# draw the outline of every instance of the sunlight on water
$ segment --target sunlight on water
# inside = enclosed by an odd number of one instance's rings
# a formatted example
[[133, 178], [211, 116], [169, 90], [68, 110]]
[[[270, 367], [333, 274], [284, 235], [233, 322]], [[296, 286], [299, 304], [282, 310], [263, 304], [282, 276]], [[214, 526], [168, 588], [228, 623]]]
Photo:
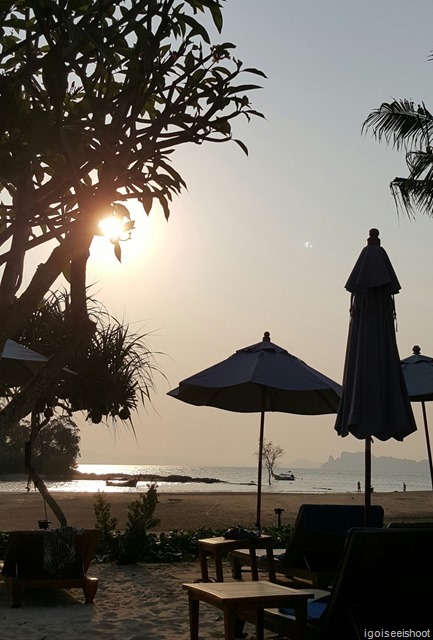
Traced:
[[[159, 493], [230, 492], [257, 492], [257, 467], [213, 467], [154, 465], [126, 465], [80, 464], [77, 470], [83, 473], [126, 475], [188, 476], [192, 478], [214, 478], [222, 481], [217, 483], [169, 481], [158, 480], [157, 485]], [[270, 487], [263, 475], [263, 493], [339, 493], [356, 492], [358, 480], [363, 484], [363, 474], [358, 471], [332, 472], [316, 469], [293, 469], [296, 481], [274, 481]], [[139, 480], [136, 487], [125, 487], [107, 486], [104, 479], [85, 479], [66, 481], [45, 481], [50, 491], [69, 492], [83, 492], [96, 493], [100, 491], [111, 493], [124, 492], [134, 494], [146, 492], [150, 481], [146, 479]], [[403, 482], [407, 483], [407, 491], [426, 491], [431, 490], [429, 474], [419, 472], [415, 474], [395, 475], [373, 473], [373, 484], [376, 492], [389, 492], [402, 491]], [[0, 480], [0, 491], [19, 492], [26, 491], [27, 476], [2, 476]]]

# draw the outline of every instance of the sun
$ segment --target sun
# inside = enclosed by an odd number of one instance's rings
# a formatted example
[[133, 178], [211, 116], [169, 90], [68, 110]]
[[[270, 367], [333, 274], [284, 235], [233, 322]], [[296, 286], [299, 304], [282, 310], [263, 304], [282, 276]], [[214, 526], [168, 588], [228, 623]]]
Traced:
[[113, 242], [118, 242], [125, 233], [125, 224], [124, 220], [119, 217], [115, 215], [111, 215], [99, 221], [98, 227], [101, 231], [103, 235]]

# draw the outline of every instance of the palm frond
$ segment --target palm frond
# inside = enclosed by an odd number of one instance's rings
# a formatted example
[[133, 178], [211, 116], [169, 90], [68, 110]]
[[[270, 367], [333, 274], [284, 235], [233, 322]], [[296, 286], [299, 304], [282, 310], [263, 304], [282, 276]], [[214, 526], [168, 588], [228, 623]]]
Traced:
[[409, 178], [416, 180], [421, 179], [430, 180], [433, 176], [433, 154], [431, 148], [427, 151], [411, 151], [406, 154], [406, 161], [409, 171]]
[[371, 130], [373, 136], [380, 142], [384, 141], [398, 150], [402, 148], [411, 149], [417, 146], [426, 149], [430, 148], [430, 141], [433, 137], [433, 117], [423, 104], [417, 105], [406, 98], [388, 103], [384, 103], [377, 109], [372, 111], [362, 125], [362, 134]]
[[411, 178], [395, 178], [391, 183], [390, 188], [398, 209], [404, 210], [409, 217], [414, 218], [417, 210], [431, 217], [433, 216], [433, 179], [428, 179], [418, 180]]

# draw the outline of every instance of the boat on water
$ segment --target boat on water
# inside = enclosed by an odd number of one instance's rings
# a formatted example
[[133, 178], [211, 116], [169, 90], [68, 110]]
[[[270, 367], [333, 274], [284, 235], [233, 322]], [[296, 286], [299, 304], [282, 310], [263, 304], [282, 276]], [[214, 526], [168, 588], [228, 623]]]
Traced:
[[114, 477], [106, 479], [106, 486], [129, 487], [136, 487], [137, 483], [141, 476], [136, 477]]
[[294, 481], [295, 477], [293, 473], [289, 471], [287, 472], [282, 472], [279, 474], [272, 473], [274, 474], [272, 474], [275, 480], [288, 481]]

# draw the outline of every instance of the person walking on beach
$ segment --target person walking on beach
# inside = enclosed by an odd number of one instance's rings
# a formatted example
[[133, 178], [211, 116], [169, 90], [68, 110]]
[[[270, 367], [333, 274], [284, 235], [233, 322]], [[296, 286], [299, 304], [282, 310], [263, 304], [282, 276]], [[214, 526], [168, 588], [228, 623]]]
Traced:
[[357, 486], [357, 492], [360, 493], [361, 493], [361, 483], [362, 482], [358, 481]]
[[403, 492], [406, 492], [406, 484], [407, 483], [403, 482]]

